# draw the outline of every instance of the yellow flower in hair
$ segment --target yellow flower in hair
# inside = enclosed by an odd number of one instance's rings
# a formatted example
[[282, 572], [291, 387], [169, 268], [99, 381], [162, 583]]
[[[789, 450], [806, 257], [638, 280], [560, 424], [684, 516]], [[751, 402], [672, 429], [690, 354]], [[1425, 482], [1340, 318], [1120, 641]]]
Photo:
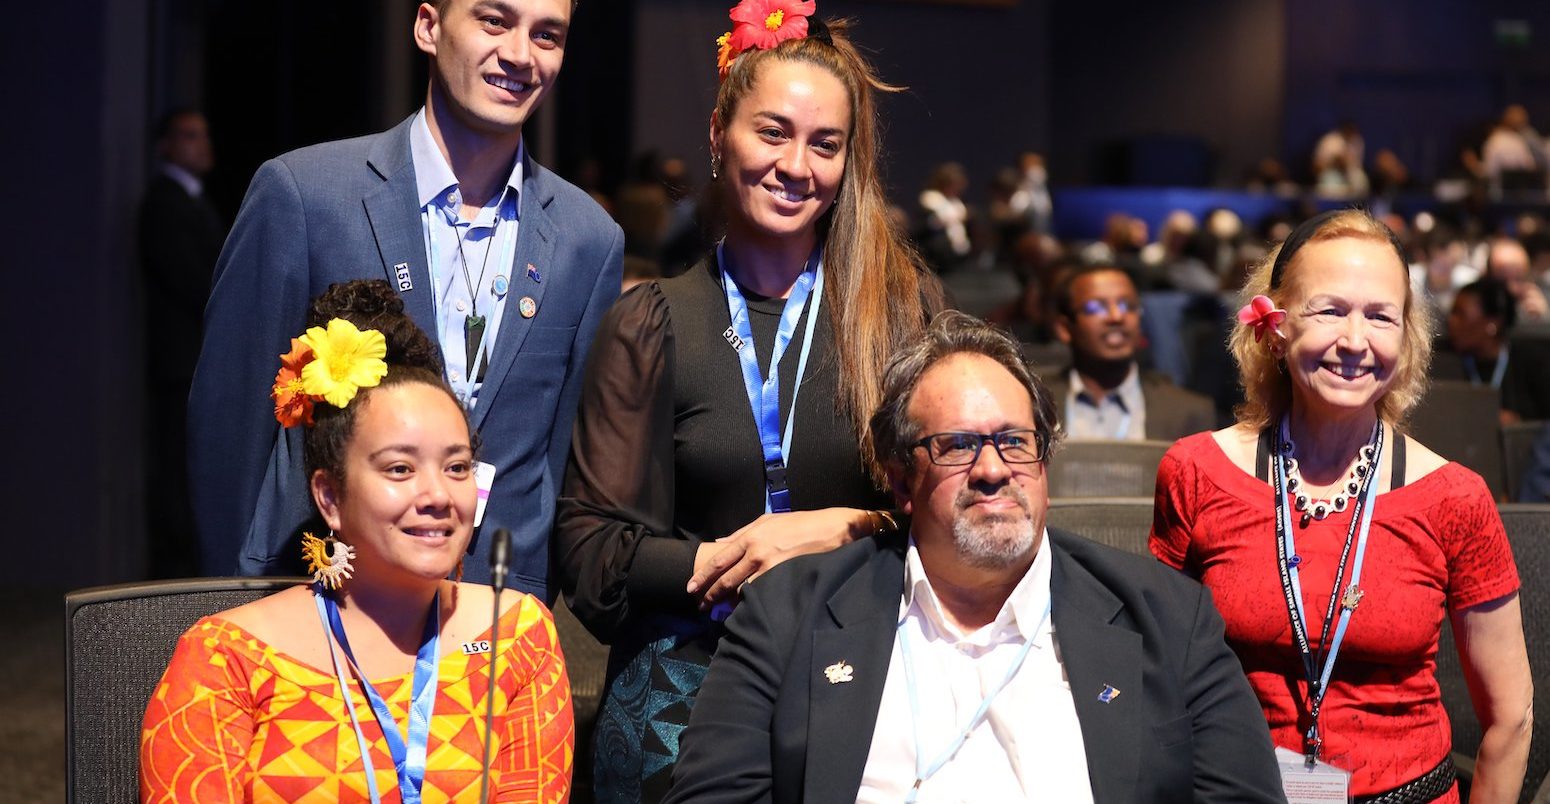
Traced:
[[302, 370], [303, 389], [308, 394], [322, 399], [335, 407], [343, 408], [353, 399], [360, 388], [376, 386], [387, 373], [385, 337], [377, 330], [360, 330], [351, 322], [336, 318], [329, 321], [326, 329], [322, 327], [311, 327], [299, 340], [313, 351], [314, 357]]

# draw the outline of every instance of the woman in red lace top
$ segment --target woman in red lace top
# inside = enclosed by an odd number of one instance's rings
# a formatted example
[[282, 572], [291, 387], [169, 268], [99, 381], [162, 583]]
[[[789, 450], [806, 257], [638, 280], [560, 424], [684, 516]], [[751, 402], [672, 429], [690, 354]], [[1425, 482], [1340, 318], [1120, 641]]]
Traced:
[[1387, 801], [1458, 801], [1448, 721], [1433, 671], [1443, 616], [1451, 618], [1483, 733], [1473, 783], [1473, 801], [1516, 801], [1527, 761], [1532, 688], [1521, 623], [1517, 572], [1495, 504], [1479, 476], [1407, 437], [1399, 426], [1424, 392], [1432, 338], [1424, 305], [1412, 295], [1402, 251], [1389, 230], [1362, 211], [1327, 212], [1302, 225], [1252, 273], [1231, 343], [1247, 398], [1233, 427], [1180, 440], [1168, 453], [1159, 471], [1151, 550], [1159, 559], [1198, 578], [1210, 588], [1227, 623], [1227, 634], [1263, 707], [1275, 744], [1292, 752], [1283, 774], [1297, 775], [1308, 757], [1351, 773], [1348, 792], [1357, 802], [1388, 793]]

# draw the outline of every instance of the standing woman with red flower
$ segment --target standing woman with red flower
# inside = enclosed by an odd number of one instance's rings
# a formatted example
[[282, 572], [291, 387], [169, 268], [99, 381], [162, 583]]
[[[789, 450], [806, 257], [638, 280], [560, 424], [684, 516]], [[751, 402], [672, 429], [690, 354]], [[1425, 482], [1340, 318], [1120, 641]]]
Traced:
[[726, 235], [710, 257], [681, 277], [645, 284], [624, 295], [601, 323], [589, 362], [557, 524], [555, 552], [568, 601], [580, 620], [611, 647], [607, 689], [594, 740], [598, 800], [654, 801], [667, 792], [681, 731], [721, 632], [719, 622], [745, 585], [785, 558], [826, 551], [896, 526], [875, 459], [861, 448], [868, 415], [878, 404], [883, 362], [896, 347], [919, 335], [943, 302], [940, 288], [889, 218], [879, 173], [875, 91], [888, 91], [845, 35], [845, 25], [814, 20], [811, 0], [745, 0], [730, 12], [735, 28], [718, 42], [722, 79], [711, 123], [712, 203]]
[[1262, 706], [1274, 743], [1293, 754], [1281, 767], [1287, 784], [1333, 784], [1333, 799], [1366, 802], [1458, 802], [1450, 729], [1434, 673], [1443, 618], [1450, 619], [1482, 734], [1472, 780], [1471, 802], [1516, 802], [1528, 758], [1533, 692], [1517, 593], [1520, 580], [1495, 502], [1478, 474], [1440, 457], [1404, 432], [1404, 419], [1425, 393], [1432, 331], [1425, 305], [1412, 290], [1402, 248], [1390, 230], [1362, 210], [1336, 210], [1304, 222], [1250, 274], [1243, 293], [1250, 296], [1230, 340], [1246, 396], [1235, 426], [1182, 439], [1169, 450], [1159, 469], [1150, 550], [1158, 559], [1199, 579], [1210, 590], [1225, 622], [1226, 636]]

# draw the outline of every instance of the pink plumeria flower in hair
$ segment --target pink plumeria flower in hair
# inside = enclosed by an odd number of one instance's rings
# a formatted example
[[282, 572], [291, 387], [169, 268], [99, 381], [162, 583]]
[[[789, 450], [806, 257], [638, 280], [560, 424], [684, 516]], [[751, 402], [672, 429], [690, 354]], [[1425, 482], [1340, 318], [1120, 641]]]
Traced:
[[1260, 341], [1268, 331], [1284, 339], [1285, 335], [1280, 331], [1279, 326], [1286, 318], [1287, 312], [1283, 309], [1276, 308], [1271, 299], [1263, 295], [1256, 295], [1237, 312], [1239, 322], [1254, 329], [1256, 343]]

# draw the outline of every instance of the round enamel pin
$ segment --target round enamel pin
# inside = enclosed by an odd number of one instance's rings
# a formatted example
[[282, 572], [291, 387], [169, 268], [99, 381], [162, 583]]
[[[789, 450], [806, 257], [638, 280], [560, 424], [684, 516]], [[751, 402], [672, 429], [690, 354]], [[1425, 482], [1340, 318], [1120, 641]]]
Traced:
[[537, 309], [536, 303], [532, 297], [524, 296], [519, 300], [518, 307], [520, 315], [524, 318], [531, 319], [536, 315]]

